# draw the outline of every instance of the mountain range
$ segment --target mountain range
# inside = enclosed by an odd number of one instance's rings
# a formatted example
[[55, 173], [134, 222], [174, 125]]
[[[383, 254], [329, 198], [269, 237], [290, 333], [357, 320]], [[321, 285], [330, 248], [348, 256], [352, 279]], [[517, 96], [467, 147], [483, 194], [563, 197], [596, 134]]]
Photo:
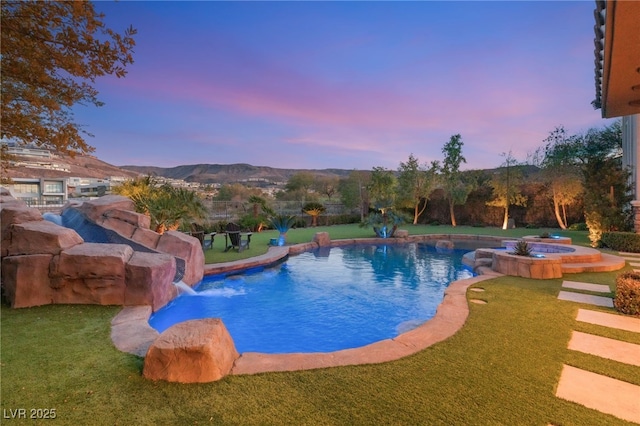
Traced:
[[283, 169], [264, 166], [255, 166], [248, 164], [197, 164], [195, 165], [185, 165], [167, 168], [148, 166], [136, 166], [128, 165], [120, 167], [125, 170], [136, 172], [143, 175], [161, 176], [166, 178], [179, 179], [189, 182], [195, 182], [204, 184], [258, 181], [277, 183], [287, 182], [295, 173], [308, 172], [316, 176], [340, 177], [347, 177], [353, 170], [339, 169], [304, 170], [300, 169]]
[[81, 177], [103, 179], [113, 177], [126, 177], [131, 178], [149, 175], [204, 184], [246, 182], [261, 182], [278, 183], [287, 182], [294, 174], [305, 171], [317, 176], [347, 177], [352, 170], [334, 169], [313, 170], [293, 169], [283, 169], [245, 164], [206, 164], [184, 165], [167, 168], [151, 166], [137, 166], [133, 165], [117, 166], [105, 162], [92, 155], [77, 154], [73, 157], [50, 153], [50, 157], [44, 156], [16, 155], [11, 168], [6, 171], [6, 177], [13, 178], [46, 178]]
[[[204, 164], [184, 165], [173, 167], [139, 166], [133, 165], [115, 166], [100, 160], [94, 156], [77, 154], [74, 158], [66, 156], [54, 155], [50, 158], [18, 157], [14, 168], [7, 170], [7, 177], [13, 178], [64, 177], [82, 177], [103, 179], [116, 176], [133, 178], [148, 175], [183, 180], [187, 182], [206, 184], [221, 184], [253, 182], [271, 184], [285, 183], [294, 175], [301, 172], [308, 172], [316, 176], [336, 177], [341, 178], [347, 177], [354, 170], [333, 168], [323, 169], [285, 169], [239, 163], [235, 164]], [[525, 175], [535, 174], [539, 168], [532, 166], [519, 166]]]

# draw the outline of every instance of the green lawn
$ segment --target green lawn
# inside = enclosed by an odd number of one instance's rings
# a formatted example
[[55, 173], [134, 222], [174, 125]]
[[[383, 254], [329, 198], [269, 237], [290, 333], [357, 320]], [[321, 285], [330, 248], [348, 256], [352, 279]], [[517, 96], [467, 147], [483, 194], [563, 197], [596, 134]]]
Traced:
[[[460, 226], [456, 227], [446, 226], [415, 225], [404, 225], [401, 229], [407, 229], [411, 235], [432, 234], [457, 234], [496, 235], [511, 238], [520, 237], [528, 235], [538, 235], [543, 232], [547, 232], [557, 235], [571, 237], [574, 244], [583, 245], [590, 244], [585, 231], [562, 231], [558, 229], [530, 229], [520, 228], [505, 230], [499, 228]], [[218, 263], [253, 257], [267, 252], [270, 239], [278, 238], [278, 232], [274, 230], [270, 230], [257, 233], [252, 233], [250, 249], [239, 253], [235, 251], [224, 252], [225, 246], [225, 237], [221, 235], [215, 236], [213, 248], [205, 251], [205, 263]], [[328, 232], [332, 240], [351, 238], [366, 238], [375, 236], [371, 228], [362, 228], [355, 224], [350, 225], [321, 226], [313, 228], [301, 228], [289, 230], [286, 235], [287, 244], [305, 243], [311, 241], [315, 232]]]
[[[486, 291], [472, 294], [487, 301], [486, 305], [470, 304], [470, 315], [463, 329], [447, 340], [407, 358], [383, 364], [332, 368], [308, 371], [228, 377], [215, 383], [189, 385], [147, 381], [141, 377], [142, 359], [116, 350], [110, 340], [110, 320], [119, 311], [118, 307], [64, 305], [22, 309], [1, 308], [1, 407], [4, 417], [18, 409], [56, 408], [56, 425], [192, 425], [196, 424], [253, 425], [370, 425], [374, 424], [403, 425], [622, 425], [627, 423], [555, 397], [554, 393], [563, 363], [591, 370], [640, 385], [640, 369], [569, 351], [567, 345], [572, 330], [588, 332], [640, 344], [640, 337], [631, 333], [578, 323], [574, 318], [580, 305], [556, 299], [562, 280], [539, 281], [510, 277], [503, 277], [479, 283]], [[613, 285], [617, 273], [573, 274], [570, 279]], [[318, 229], [290, 231], [290, 243], [311, 236]], [[46, 424], [52, 421], [10, 420], [3, 418], [3, 424]], [[339, 227], [326, 228], [335, 237], [346, 230]], [[482, 234], [483, 228], [466, 228]], [[258, 251], [260, 244], [252, 245], [251, 252]], [[434, 227], [438, 233], [446, 227]]]

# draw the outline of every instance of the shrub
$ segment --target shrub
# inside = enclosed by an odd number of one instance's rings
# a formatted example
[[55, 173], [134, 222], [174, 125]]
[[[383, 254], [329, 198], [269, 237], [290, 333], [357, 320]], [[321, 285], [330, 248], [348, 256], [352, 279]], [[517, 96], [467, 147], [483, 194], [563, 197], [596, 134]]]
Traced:
[[275, 215], [270, 218], [269, 223], [271, 227], [281, 233], [285, 233], [295, 224], [296, 220], [296, 216], [286, 215]]
[[219, 220], [214, 226], [214, 231], [220, 233], [224, 233], [229, 222], [225, 220]]
[[616, 281], [616, 294], [613, 302], [615, 307], [619, 312], [630, 315], [640, 316], [640, 273], [634, 272], [626, 272], [617, 276]]
[[265, 216], [259, 215], [256, 217], [251, 214], [249, 214], [241, 217], [239, 221], [239, 225], [244, 228], [249, 229], [253, 232], [261, 232], [268, 220]]
[[573, 231], [587, 231], [588, 229], [586, 223], [577, 223], [570, 225], [568, 228], [568, 230]]
[[328, 221], [330, 225], [350, 224], [359, 223], [360, 221], [360, 215], [356, 214], [342, 214], [336, 215], [328, 216]]
[[528, 257], [531, 256], [532, 249], [527, 242], [523, 240], [520, 240], [515, 244], [513, 254], [515, 255]]
[[640, 234], [629, 232], [603, 232], [600, 241], [602, 247], [608, 248], [613, 250], [640, 253]]

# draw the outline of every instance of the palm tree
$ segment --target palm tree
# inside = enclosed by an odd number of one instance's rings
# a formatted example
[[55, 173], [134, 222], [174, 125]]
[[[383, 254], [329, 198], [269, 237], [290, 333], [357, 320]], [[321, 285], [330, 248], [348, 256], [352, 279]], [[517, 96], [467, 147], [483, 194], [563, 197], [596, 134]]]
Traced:
[[319, 215], [323, 213], [326, 209], [322, 204], [315, 202], [309, 202], [303, 206], [302, 211], [307, 214], [309, 214], [312, 218], [312, 222], [311, 226], [316, 228], [317, 224], [317, 219]]
[[182, 225], [187, 225], [194, 221], [202, 220], [206, 217], [207, 211], [199, 196], [193, 191], [183, 188], [175, 188], [168, 184], [160, 185], [150, 176], [126, 182], [115, 188], [113, 192], [131, 198], [134, 203], [136, 211], [150, 216], [151, 228], [161, 234], [168, 230], [176, 230]]

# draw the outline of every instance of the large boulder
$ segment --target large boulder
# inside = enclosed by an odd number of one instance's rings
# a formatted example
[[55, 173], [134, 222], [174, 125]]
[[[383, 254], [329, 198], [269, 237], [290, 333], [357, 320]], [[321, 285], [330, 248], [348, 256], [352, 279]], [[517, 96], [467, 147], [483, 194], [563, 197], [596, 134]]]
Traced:
[[53, 303], [75, 303], [112, 305], [124, 305], [125, 295], [125, 266], [134, 253], [129, 245], [117, 244], [84, 243], [61, 252], [58, 256], [53, 257], [51, 271], [51, 281], [53, 289]]
[[174, 298], [177, 294], [177, 290], [172, 281], [176, 271], [176, 262], [174, 257], [168, 254], [154, 253], [135, 252], [129, 260], [125, 267], [126, 279], [126, 286], [124, 298], [124, 304], [128, 306], [135, 305], [151, 305], [154, 312]]
[[156, 250], [181, 258], [185, 261], [185, 269], [182, 281], [192, 286], [202, 280], [204, 273], [204, 253], [200, 241], [193, 237], [177, 231], [166, 231], [160, 238]]
[[53, 257], [53, 254], [38, 254], [34, 255], [10, 256], [2, 259], [2, 285], [6, 297], [11, 307], [16, 308], [36, 306], [51, 304], [53, 297], [53, 292], [50, 283], [49, 273], [50, 263]]
[[[9, 240], [6, 249], [6, 255], [10, 256], [28, 254], [58, 254], [62, 251], [73, 247], [80, 244], [84, 241], [74, 230], [57, 225], [51, 222], [40, 219], [41, 220], [13, 224], [9, 229]], [[5, 237], [2, 242], [6, 242]]]
[[152, 249], [156, 249], [161, 236], [162, 235], [154, 231], [146, 228], [139, 227], [135, 229], [131, 239], [136, 242]]
[[23, 201], [19, 201], [10, 196], [0, 194], [0, 256], [4, 257], [8, 255], [8, 248], [11, 241], [11, 229], [12, 225], [35, 221], [43, 221], [42, 216], [38, 209], [28, 207]]
[[211, 319], [193, 320], [179, 323], [166, 330], [154, 341], [146, 355], [143, 372], [144, 377], [153, 380], [161, 380], [184, 383], [204, 383], [218, 380], [229, 374], [236, 360], [239, 356], [232, 339], [223, 323], [220, 319], [210, 318]]
[[86, 201], [78, 205], [73, 207], [84, 214], [88, 218], [97, 223], [103, 216], [104, 212], [116, 209], [118, 210], [135, 211], [135, 207], [133, 201], [127, 197], [116, 195], [107, 195], [94, 200]]
[[330, 237], [328, 232], [318, 232], [316, 233], [315, 233], [312, 242], [317, 243], [319, 247], [325, 247], [330, 245], [331, 243]]
[[112, 209], [110, 210], [105, 210], [101, 217], [97, 218], [96, 223], [108, 229], [114, 230], [124, 237], [131, 239], [135, 232], [140, 228], [148, 230], [150, 225], [150, 218], [143, 214], [137, 213], [133, 211], [129, 211], [118, 209]]

